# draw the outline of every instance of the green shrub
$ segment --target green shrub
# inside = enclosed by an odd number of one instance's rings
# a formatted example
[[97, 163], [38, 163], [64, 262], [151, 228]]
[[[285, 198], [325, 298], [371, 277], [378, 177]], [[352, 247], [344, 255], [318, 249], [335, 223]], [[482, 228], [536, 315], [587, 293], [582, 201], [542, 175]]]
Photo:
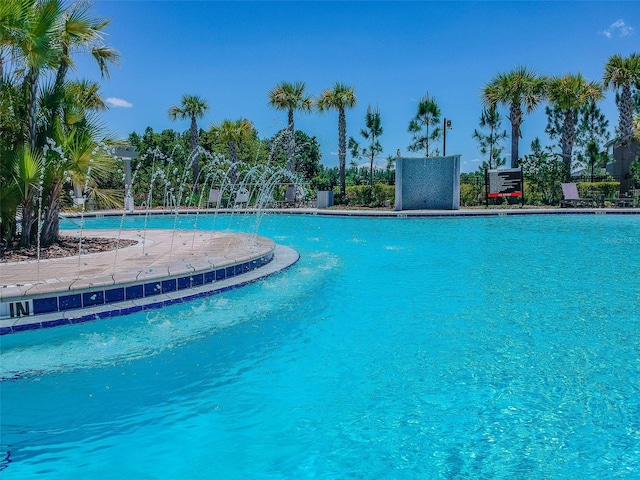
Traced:
[[393, 205], [395, 201], [395, 186], [391, 185], [383, 184], [378, 183], [373, 185], [373, 206], [382, 206]]
[[540, 185], [530, 181], [524, 181], [524, 191], [525, 203], [529, 205], [534, 205], [538, 206], [543, 205], [556, 205], [559, 203], [561, 195], [561, 181], [553, 182], [550, 181]]
[[395, 195], [395, 186], [383, 184], [374, 184], [372, 192], [371, 188], [367, 185], [346, 186], [346, 196], [350, 205], [377, 207], [384, 206], [387, 201], [390, 205], [394, 205]]
[[605, 198], [616, 198], [619, 196], [620, 182], [578, 182], [577, 186], [580, 197], [588, 197], [597, 194], [604, 195]]
[[543, 197], [542, 193], [536, 187], [536, 186], [529, 182], [524, 182], [524, 189], [525, 203], [531, 205], [543, 205]]
[[346, 186], [346, 197], [349, 205], [363, 205], [368, 203], [369, 187], [361, 185], [357, 185], [353, 186]]
[[477, 183], [462, 183], [460, 186], [460, 202], [462, 206], [475, 206], [482, 205], [485, 200], [484, 199], [482, 192], [483, 189], [481, 184]]
[[631, 164], [630, 169], [630, 174], [633, 180], [636, 185], [640, 186], [640, 158], [638, 158]]

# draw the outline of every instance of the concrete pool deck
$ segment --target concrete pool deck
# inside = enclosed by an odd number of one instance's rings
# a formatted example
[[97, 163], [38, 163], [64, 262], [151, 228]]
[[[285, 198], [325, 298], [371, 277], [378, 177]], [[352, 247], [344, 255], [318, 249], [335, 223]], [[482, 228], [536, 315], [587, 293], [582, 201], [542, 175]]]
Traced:
[[[71, 257], [25, 261], [0, 264], [0, 334], [87, 321], [172, 304], [222, 291], [252, 282], [290, 266], [298, 260], [298, 253], [289, 248], [277, 245], [268, 238], [247, 234], [185, 230], [160, 230], [148, 229], [143, 235], [137, 230], [92, 230], [83, 230], [82, 237], [105, 237], [137, 240], [137, 244], [114, 250]], [[64, 231], [65, 236], [78, 236], [80, 231]]]

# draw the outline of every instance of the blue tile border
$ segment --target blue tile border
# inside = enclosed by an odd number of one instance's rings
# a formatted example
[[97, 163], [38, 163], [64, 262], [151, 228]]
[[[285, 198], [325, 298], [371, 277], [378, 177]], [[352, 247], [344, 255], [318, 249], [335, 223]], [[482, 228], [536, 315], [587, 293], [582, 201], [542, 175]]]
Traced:
[[129, 286], [125, 288], [126, 296], [126, 300], [129, 300], [143, 298], [144, 294], [144, 288], [142, 284], [138, 284], [140, 285], [135, 285]]
[[156, 281], [144, 284], [144, 297], [148, 297], [154, 295], [156, 295], [162, 293], [162, 283], [159, 279], [158, 281]]
[[162, 281], [162, 293], [167, 293], [172, 292], [177, 290], [177, 286], [176, 279], [169, 279], [171, 280], [166, 280]]
[[58, 297], [51, 297], [49, 298], [44, 298], [34, 299], [33, 302], [34, 315], [53, 312], [58, 311]]
[[105, 303], [110, 303], [117, 302], [125, 300], [125, 290], [123, 286], [116, 288], [105, 290]]
[[188, 277], [181, 277], [177, 279], [178, 290], [181, 290], [186, 289], [191, 287], [191, 282], [190, 277], [186, 276]]
[[104, 291], [98, 291], [96, 292], [87, 292], [82, 294], [82, 300], [83, 306], [92, 306], [101, 305], [105, 303], [104, 301], [105, 293]]
[[58, 296], [58, 311], [68, 310], [80, 308], [82, 307], [82, 295], [79, 293], [75, 294], [61, 296]]
[[[201, 287], [208, 284], [214, 285], [218, 281], [228, 279], [267, 265], [274, 259], [274, 251], [257, 258], [234, 266], [216, 268], [186, 276], [130, 285], [123, 287], [114, 287], [92, 290], [86, 292], [33, 299], [33, 315], [28, 317], [32, 322], [10, 326], [0, 327], [0, 336], [23, 331], [85, 322], [96, 319], [122, 315], [184, 302], [233, 289], [258, 280], [252, 280], [225, 287], [215, 288], [193, 294], [185, 292], [184, 296], [141, 305], [118, 307], [98, 313], [82, 315], [79, 311], [77, 317], [72, 315], [79, 309], [112, 304], [123, 301], [150, 298], [161, 294]], [[38, 314], [64, 312], [65, 317], [38, 322]]]

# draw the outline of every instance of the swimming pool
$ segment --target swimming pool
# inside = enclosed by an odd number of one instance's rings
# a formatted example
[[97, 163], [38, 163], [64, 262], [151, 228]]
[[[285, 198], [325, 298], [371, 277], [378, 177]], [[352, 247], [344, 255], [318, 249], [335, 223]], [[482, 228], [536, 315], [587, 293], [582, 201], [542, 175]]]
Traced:
[[[280, 478], [637, 478], [640, 474], [640, 259], [640, 216], [583, 215], [423, 219], [386, 219], [269, 215], [261, 219], [259, 233], [300, 251], [300, 262], [280, 274], [244, 288], [189, 303], [113, 319], [2, 337], [1, 371], [1, 478]], [[86, 220], [87, 227], [118, 227], [121, 219]], [[173, 218], [151, 218], [149, 228], [171, 227]], [[126, 226], [137, 227], [142, 219], [131, 219]], [[179, 220], [185, 229], [192, 220], [188, 217]], [[204, 228], [207, 217], [199, 217], [198, 226]]]

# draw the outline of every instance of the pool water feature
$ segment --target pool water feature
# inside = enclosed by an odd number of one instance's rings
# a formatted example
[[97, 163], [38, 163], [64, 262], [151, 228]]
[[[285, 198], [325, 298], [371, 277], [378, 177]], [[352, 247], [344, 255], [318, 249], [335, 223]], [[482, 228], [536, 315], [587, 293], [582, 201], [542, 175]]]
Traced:
[[[638, 252], [640, 216], [578, 215], [479, 218], [389, 219], [267, 215], [261, 219], [259, 234], [300, 251], [301, 260], [289, 270], [248, 287], [180, 305], [106, 320], [3, 337], [0, 368], [2, 479], [59, 478], [480, 478], [636, 478], [640, 472], [640, 288]], [[120, 219], [85, 219], [86, 228], [112, 228]], [[147, 228], [166, 228], [168, 219], [151, 217]], [[137, 219], [126, 220], [125, 227], [135, 228]]]

